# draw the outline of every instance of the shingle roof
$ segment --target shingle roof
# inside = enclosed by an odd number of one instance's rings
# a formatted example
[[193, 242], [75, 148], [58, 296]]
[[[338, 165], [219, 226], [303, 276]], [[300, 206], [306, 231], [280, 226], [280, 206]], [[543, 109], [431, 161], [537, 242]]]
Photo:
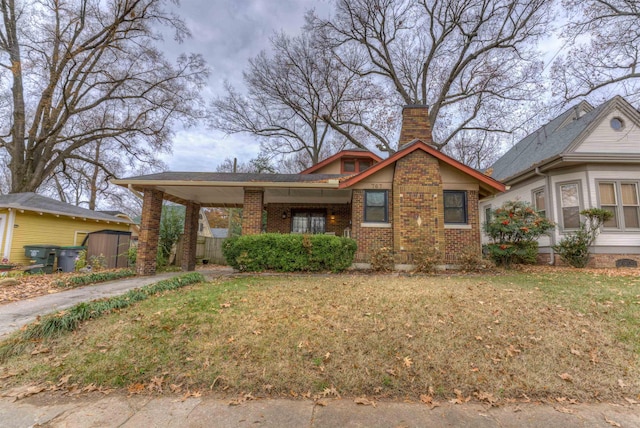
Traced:
[[303, 183], [307, 182], [320, 183], [330, 180], [336, 180], [342, 177], [349, 176], [349, 174], [272, 174], [250, 173], [229, 173], [207, 172], [163, 172], [154, 174], [132, 177], [128, 177], [126, 181], [133, 181], [137, 180], [144, 181], [148, 180], [169, 181], [200, 181], [204, 182], [208, 181], [215, 182], [254, 182], [258, 183], [269, 182], [280, 182]]
[[126, 223], [130, 222], [125, 219], [79, 207], [65, 203], [30, 192], [26, 193], [18, 193], [14, 194], [0, 195], [0, 208], [9, 208], [63, 215], [115, 222]]
[[[584, 101], [569, 109], [520, 141], [492, 165], [493, 172], [491, 176], [499, 180], [504, 180], [515, 176], [541, 163], [564, 153], [602, 111], [608, 108], [610, 104], [617, 100], [617, 96], [594, 109], [591, 105]], [[577, 113], [581, 110], [587, 112], [581, 116]]]

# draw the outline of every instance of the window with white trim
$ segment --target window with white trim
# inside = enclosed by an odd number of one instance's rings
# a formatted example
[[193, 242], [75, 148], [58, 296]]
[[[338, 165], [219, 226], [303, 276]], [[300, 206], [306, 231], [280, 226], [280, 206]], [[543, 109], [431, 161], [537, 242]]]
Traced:
[[326, 230], [326, 212], [323, 210], [292, 210], [292, 233], [315, 234], [323, 234]]
[[533, 207], [541, 216], [546, 218], [546, 196], [544, 187], [543, 188], [535, 189], [532, 193]]
[[612, 213], [612, 218], [606, 221], [603, 225], [604, 228], [619, 229], [640, 229], [640, 206], [638, 192], [638, 187], [636, 182], [609, 181], [602, 181], [598, 183], [598, 196], [600, 208], [604, 209]]
[[580, 226], [580, 187], [579, 182], [573, 182], [571, 183], [566, 183], [559, 185], [559, 190], [561, 210], [561, 217], [563, 229], [578, 229]]

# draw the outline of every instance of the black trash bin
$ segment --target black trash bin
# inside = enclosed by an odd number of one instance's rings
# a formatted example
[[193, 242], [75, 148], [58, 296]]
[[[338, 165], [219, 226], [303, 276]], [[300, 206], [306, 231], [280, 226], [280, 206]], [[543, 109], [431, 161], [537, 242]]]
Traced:
[[33, 267], [29, 269], [29, 272], [34, 273], [52, 273], [56, 257], [56, 250], [61, 247], [56, 245], [38, 244], [33, 245], [28, 245], [24, 246], [25, 252], [25, 256], [35, 261]]
[[58, 260], [57, 265], [59, 270], [63, 272], [75, 272], [75, 262], [77, 258], [81, 251], [85, 250], [85, 246], [64, 246], [57, 249], [57, 256]]

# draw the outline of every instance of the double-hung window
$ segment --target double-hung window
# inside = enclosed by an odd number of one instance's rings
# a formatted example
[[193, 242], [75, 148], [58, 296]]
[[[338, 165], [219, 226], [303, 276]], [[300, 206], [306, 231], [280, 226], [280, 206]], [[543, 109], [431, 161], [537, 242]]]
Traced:
[[633, 182], [609, 181], [603, 181], [598, 183], [598, 187], [600, 207], [612, 213], [612, 217], [603, 224], [603, 228], [622, 229], [636, 229], [640, 228], [640, 208], [637, 183]]
[[544, 187], [539, 189], [536, 189], [532, 191], [533, 197], [533, 207], [542, 217], [546, 217], [546, 200]]
[[445, 224], [468, 224], [467, 201], [467, 191], [448, 190], [444, 190], [444, 220]]
[[388, 192], [385, 190], [380, 191], [376, 190], [366, 190], [364, 197], [364, 222], [379, 222], [384, 223], [388, 222]]
[[562, 223], [563, 229], [578, 229], [580, 226], [580, 198], [579, 191], [580, 187], [578, 182], [568, 183], [559, 185], [559, 190], [560, 198]]

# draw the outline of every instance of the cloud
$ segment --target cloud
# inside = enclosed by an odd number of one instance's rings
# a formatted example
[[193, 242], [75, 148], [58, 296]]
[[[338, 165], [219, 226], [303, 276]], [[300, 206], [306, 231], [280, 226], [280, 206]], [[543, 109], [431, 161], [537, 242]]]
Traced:
[[[187, 0], [174, 10], [185, 22], [192, 34], [191, 38], [180, 44], [167, 37], [161, 47], [169, 58], [176, 58], [180, 53], [189, 52], [200, 53], [205, 57], [211, 69], [209, 85], [203, 92], [207, 98], [223, 95], [224, 82], [228, 81], [238, 88], [243, 90], [242, 71], [248, 66], [248, 60], [269, 47], [270, 39], [274, 32], [283, 31], [289, 34], [298, 34], [304, 22], [304, 13], [312, 7], [320, 13], [328, 13], [330, 5], [328, 1], [308, 0]], [[236, 135], [228, 136], [209, 130], [203, 123], [193, 128], [178, 131], [174, 139], [173, 154], [161, 157], [168, 165], [170, 170], [201, 171], [210, 171], [226, 157], [236, 157], [244, 163], [259, 154], [259, 144], [254, 137]]]

